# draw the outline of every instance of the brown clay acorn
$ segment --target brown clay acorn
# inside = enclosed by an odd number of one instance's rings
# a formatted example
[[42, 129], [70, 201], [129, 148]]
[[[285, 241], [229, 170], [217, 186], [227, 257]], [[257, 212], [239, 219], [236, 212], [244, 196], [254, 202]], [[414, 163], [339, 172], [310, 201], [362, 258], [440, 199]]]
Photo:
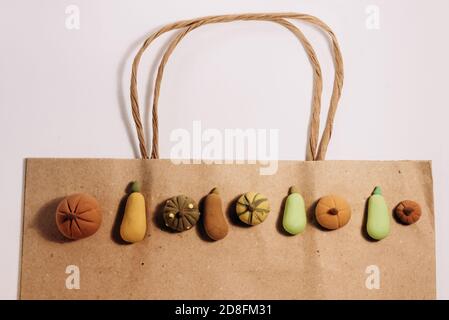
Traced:
[[342, 227], [348, 223], [351, 217], [351, 209], [349, 205], [345, 199], [339, 196], [335, 195], [328, 195], [320, 199], [315, 209], [315, 214], [317, 222], [323, 227], [330, 230], [334, 230]]
[[96, 199], [88, 194], [79, 193], [71, 195], [63, 199], [59, 204], [56, 210], [56, 223], [59, 230], [66, 238], [75, 240], [85, 238], [94, 234], [100, 227], [102, 220], [102, 215], [100, 207]]
[[396, 206], [395, 210], [395, 214], [398, 219], [404, 224], [408, 225], [412, 224], [416, 222], [420, 219], [422, 212], [421, 208], [419, 204], [413, 201], [409, 200], [405, 200], [401, 202]]
[[222, 206], [222, 201], [217, 188], [214, 188], [206, 197], [204, 201], [204, 209], [203, 213], [205, 230], [207, 234], [211, 239], [216, 240], [220, 240], [224, 238], [228, 233], [228, 225], [224, 217]]

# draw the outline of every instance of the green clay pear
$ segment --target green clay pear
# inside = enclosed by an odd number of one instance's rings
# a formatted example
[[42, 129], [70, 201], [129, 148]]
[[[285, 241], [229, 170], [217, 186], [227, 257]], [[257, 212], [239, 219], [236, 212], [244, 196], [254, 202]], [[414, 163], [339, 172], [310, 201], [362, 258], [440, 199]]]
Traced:
[[289, 191], [289, 194], [286, 200], [285, 205], [283, 219], [283, 227], [289, 234], [295, 235], [303, 232], [306, 226], [307, 221], [305, 205], [303, 197], [302, 197], [294, 186], [292, 186]]
[[377, 186], [374, 190], [368, 201], [367, 234], [372, 238], [376, 240], [381, 240], [388, 236], [390, 229], [390, 217], [386, 202], [382, 195], [380, 187]]

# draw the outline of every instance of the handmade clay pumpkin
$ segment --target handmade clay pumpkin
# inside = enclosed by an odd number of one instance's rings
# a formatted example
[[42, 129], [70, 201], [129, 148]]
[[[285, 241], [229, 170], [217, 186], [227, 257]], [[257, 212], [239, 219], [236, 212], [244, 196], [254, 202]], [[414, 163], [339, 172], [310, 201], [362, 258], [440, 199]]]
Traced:
[[345, 199], [339, 196], [335, 195], [329, 195], [321, 198], [318, 202], [315, 210], [315, 214], [317, 222], [323, 227], [327, 229], [332, 230], [342, 227], [347, 224], [350, 219], [351, 215], [351, 209], [349, 205]]
[[401, 223], [408, 225], [412, 224], [416, 222], [420, 219], [422, 212], [421, 208], [419, 204], [413, 201], [409, 200], [405, 200], [401, 202], [396, 206], [395, 210], [395, 214]]
[[63, 199], [59, 204], [56, 210], [56, 223], [59, 230], [65, 237], [76, 240], [77, 239], [85, 238], [94, 234], [100, 227], [102, 220], [102, 213], [97, 200], [88, 194], [80, 193], [71, 195]]
[[194, 200], [184, 195], [179, 195], [169, 199], [166, 203], [163, 212], [163, 216], [166, 226], [176, 231], [180, 232], [191, 229], [197, 222], [200, 216], [198, 206]]
[[247, 192], [240, 197], [237, 202], [236, 207], [236, 212], [240, 220], [245, 223], [251, 225], [256, 225], [261, 223], [265, 220], [268, 215], [270, 211], [270, 205], [268, 199], [263, 195], [259, 193], [253, 192]]

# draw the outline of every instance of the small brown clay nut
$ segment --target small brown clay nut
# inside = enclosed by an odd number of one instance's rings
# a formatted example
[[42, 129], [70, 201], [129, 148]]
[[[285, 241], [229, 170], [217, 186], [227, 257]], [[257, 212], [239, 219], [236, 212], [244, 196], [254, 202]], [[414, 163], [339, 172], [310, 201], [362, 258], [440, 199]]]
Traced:
[[401, 201], [396, 207], [395, 210], [395, 214], [398, 219], [404, 224], [410, 225], [416, 222], [420, 219], [422, 212], [421, 208], [419, 204], [413, 201], [409, 200], [403, 200], [405, 201]]

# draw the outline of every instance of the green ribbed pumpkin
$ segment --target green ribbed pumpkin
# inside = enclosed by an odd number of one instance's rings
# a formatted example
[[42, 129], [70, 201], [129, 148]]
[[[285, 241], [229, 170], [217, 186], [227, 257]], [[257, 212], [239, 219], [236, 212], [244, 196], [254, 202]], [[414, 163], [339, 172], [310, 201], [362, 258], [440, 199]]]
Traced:
[[270, 211], [270, 205], [268, 199], [263, 195], [259, 193], [253, 192], [247, 192], [240, 197], [237, 202], [236, 207], [236, 212], [240, 220], [245, 223], [251, 225], [256, 225], [261, 223], [265, 220], [268, 215]]
[[163, 212], [163, 216], [166, 226], [176, 231], [180, 232], [191, 229], [197, 222], [200, 216], [200, 214], [197, 203], [189, 197], [184, 195], [179, 195], [169, 199], [166, 203]]

